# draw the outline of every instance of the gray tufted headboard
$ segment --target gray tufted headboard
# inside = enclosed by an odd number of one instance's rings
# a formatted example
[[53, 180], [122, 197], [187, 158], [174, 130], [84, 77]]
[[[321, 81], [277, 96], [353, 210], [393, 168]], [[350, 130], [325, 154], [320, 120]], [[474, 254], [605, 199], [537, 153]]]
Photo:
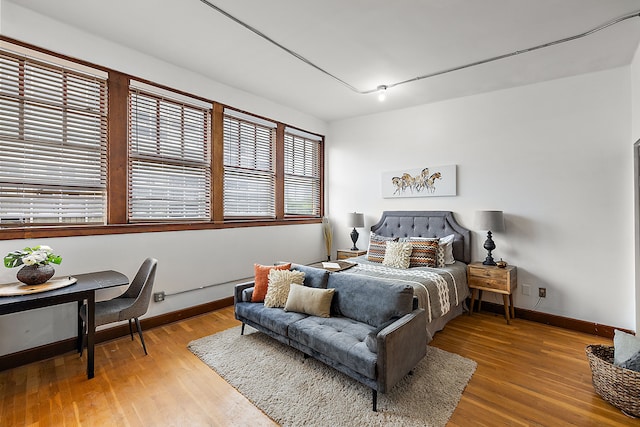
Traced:
[[453, 254], [455, 259], [467, 263], [471, 262], [471, 253], [470, 230], [459, 225], [453, 216], [452, 211], [384, 211], [378, 223], [371, 227], [371, 231], [379, 235], [389, 237], [443, 237], [451, 234], [455, 234], [453, 245]]

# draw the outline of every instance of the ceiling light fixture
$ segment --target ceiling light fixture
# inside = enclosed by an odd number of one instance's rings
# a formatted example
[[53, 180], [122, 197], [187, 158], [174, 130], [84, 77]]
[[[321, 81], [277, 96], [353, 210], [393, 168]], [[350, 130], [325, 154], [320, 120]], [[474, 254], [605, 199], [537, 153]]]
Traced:
[[571, 41], [585, 37], [632, 18], [640, 17], [640, 11], [636, 11], [626, 15], [608, 21], [600, 25], [582, 33], [539, 45], [505, 54], [500, 55], [443, 70], [419, 76], [409, 79], [385, 85], [381, 85], [374, 89], [366, 90], [360, 90], [331, 73], [320, 67], [296, 52], [284, 46], [248, 24], [240, 20], [207, 0], [200, 0], [201, 2], [233, 21], [303, 62], [337, 81], [358, 94], [369, 94], [379, 92], [378, 98], [382, 101], [380, 98], [390, 88], [409, 83], [449, 73], [522, 54]]

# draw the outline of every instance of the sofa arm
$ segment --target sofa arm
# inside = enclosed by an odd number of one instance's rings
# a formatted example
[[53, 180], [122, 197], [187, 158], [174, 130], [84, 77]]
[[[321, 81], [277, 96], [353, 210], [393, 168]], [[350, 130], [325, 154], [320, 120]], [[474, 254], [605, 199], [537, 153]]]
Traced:
[[234, 305], [238, 303], [239, 302], [243, 302], [242, 294], [244, 290], [249, 288], [254, 287], [254, 281], [248, 281], [250, 282], [239, 283], [241, 284], [236, 284], [234, 288]]
[[383, 393], [390, 389], [414, 368], [426, 354], [428, 333], [426, 329], [426, 313], [424, 309], [416, 309], [380, 331], [377, 336], [378, 357], [377, 362], [377, 377], [378, 391]]

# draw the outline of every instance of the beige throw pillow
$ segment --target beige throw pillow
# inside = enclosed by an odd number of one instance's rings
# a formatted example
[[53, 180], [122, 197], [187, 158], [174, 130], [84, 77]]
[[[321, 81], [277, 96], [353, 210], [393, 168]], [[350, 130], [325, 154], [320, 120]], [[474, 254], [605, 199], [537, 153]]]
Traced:
[[288, 299], [290, 285], [295, 284], [302, 285], [304, 280], [305, 274], [304, 272], [293, 270], [277, 270], [273, 269], [269, 271], [268, 278], [268, 286], [266, 295], [264, 301], [264, 306], [273, 308], [276, 307], [284, 307]]
[[335, 290], [333, 288], [327, 289], [320, 289], [292, 284], [290, 287], [289, 293], [284, 310], [302, 313], [326, 318], [330, 317], [330, 310], [332, 298]]
[[411, 243], [404, 241], [400, 241], [396, 242], [392, 241], [386, 241], [386, 249], [383, 261], [383, 265], [403, 269], [409, 268], [410, 263], [410, 258], [413, 247]]

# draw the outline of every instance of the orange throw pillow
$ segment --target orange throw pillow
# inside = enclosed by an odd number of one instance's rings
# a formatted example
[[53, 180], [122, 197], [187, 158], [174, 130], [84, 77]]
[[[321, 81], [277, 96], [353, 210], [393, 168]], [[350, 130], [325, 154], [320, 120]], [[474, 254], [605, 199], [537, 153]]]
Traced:
[[252, 302], [264, 302], [267, 293], [268, 287], [268, 279], [269, 271], [273, 269], [280, 270], [289, 270], [291, 266], [291, 263], [274, 266], [265, 266], [257, 264], [254, 264], [254, 272], [255, 276], [254, 281], [254, 288], [252, 296]]

